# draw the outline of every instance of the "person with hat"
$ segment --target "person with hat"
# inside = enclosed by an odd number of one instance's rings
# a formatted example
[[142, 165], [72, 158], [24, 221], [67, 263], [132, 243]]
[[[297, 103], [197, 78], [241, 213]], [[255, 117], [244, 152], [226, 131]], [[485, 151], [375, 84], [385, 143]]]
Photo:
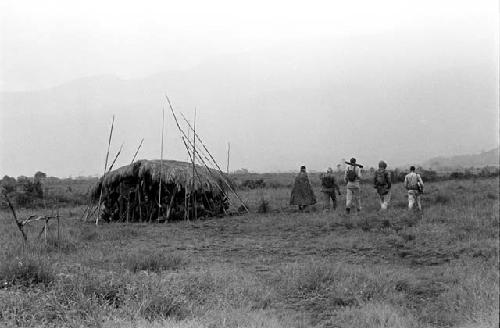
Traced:
[[316, 198], [313, 191], [309, 181], [305, 166], [301, 166], [299, 173], [295, 179], [294, 186], [291, 193], [290, 205], [297, 205], [299, 208], [299, 210], [303, 210], [309, 205], [314, 205], [316, 202]]
[[326, 173], [322, 173], [320, 177], [321, 183], [321, 189], [323, 201], [323, 210], [325, 211], [330, 210], [330, 199], [333, 203], [333, 209], [335, 210], [337, 208], [336, 191], [340, 197], [341, 193], [338, 185], [336, 182], [335, 177], [333, 173], [333, 168], [328, 168]]
[[386, 171], [387, 165], [382, 159], [378, 164], [379, 168], [375, 173], [374, 180], [374, 187], [377, 191], [379, 198], [381, 210], [387, 210], [390, 201], [391, 195], [390, 191], [391, 187], [391, 179], [388, 171]]
[[347, 166], [345, 172], [344, 179], [347, 185], [346, 196], [346, 213], [350, 213], [353, 204], [353, 202], [358, 212], [361, 210], [360, 189], [361, 170], [363, 167], [363, 165], [357, 164], [355, 158], [351, 158], [349, 162], [346, 162]]
[[413, 208], [415, 203], [417, 203], [418, 208], [421, 212], [422, 208], [421, 203], [421, 195], [423, 192], [423, 181], [420, 175], [415, 172], [415, 166], [410, 166], [410, 173], [405, 176], [404, 186], [408, 191], [408, 197], [409, 205], [408, 207], [411, 211]]

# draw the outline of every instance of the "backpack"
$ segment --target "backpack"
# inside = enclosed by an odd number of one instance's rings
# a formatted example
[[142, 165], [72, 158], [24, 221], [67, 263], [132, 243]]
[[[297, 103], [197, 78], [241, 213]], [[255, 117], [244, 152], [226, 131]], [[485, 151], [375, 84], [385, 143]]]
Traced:
[[358, 177], [358, 174], [356, 173], [356, 169], [353, 165], [352, 170], [348, 169], [347, 172], [346, 176], [348, 181], [351, 182], [355, 182]]
[[322, 187], [329, 188], [334, 188], [336, 184], [335, 182], [335, 178], [332, 176], [326, 175], [322, 177], [321, 180]]
[[380, 186], [385, 186], [387, 183], [387, 178], [386, 171], [383, 171], [377, 170], [375, 174], [376, 174], [376, 184]]
[[[417, 186], [419, 193], [423, 194], [424, 192], [424, 186], [419, 182], [417, 182]], [[418, 174], [417, 177], [419, 177]]]

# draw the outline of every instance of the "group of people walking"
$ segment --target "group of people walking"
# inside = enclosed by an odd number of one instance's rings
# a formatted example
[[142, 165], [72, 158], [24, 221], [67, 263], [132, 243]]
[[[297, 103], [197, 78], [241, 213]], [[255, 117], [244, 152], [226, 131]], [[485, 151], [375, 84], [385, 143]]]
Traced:
[[[357, 163], [355, 158], [351, 158], [346, 167], [344, 174], [344, 181], [346, 185], [346, 196], [345, 211], [349, 214], [353, 208], [359, 212], [361, 209], [360, 184], [362, 176], [362, 165]], [[300, 171], [295, 180], [294, 186], [291, 193], [290, 204], [299, 206], [299, 210], [303, 210], [308, 206], [316, 203], [316, 198], [308, 178], [305, 166], [301, 166]], [[376, 170], [373, 179], [373, 185], [378, 195], [381, 210], [387, 210], [391, 197], [391, 177], [389, 173], [386, 169], [387, 165], [384, 161], [380, 161], [378, 170]], [[332, 169], [328, 167], [328, 170], [320, 175], [322, 200], [324, 210], [330, 210], [332, 203], [334, 211], [337, 207], [337, 195], [340, 196], [341, 192]], [[404, 185], [408, 192], [408, 207], [410, 210], [416, 208], [422, 211], [421, 198], [423, 191], [423, 181], [420, 175], [415, 172], [415, 166], [410, 166], [410, 173], [405, 176]]]

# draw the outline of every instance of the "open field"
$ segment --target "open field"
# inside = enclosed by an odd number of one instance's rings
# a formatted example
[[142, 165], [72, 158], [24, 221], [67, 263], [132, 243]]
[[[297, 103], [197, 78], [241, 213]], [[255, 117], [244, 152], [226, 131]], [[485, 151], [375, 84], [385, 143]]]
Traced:
[[[322, 213], [320, 204], [303, 213], [288, 206], [290, 189], [282, 187], [241, 191], [251, 210], [250, 214], [215, 219], [163, 224], [107, 224], [97, 227], [77, 221], [82, 208], [64, 208], [60, 242], [52, 225], [47, 245], [36, 239], [42, 224], [28, 227], [30, 245], [24, 245], [8, 211], [0, 212], [0, 326], [42, 327], [359, 327], [498, 327], [498, 289], [499, 179], [479, 179], [475, 181], [449, 181], [426, 184], [423, 216], [407, 211], [405, 194], [400, 184], [395, 184], [389, 212], [379, 214], [375, 191], [367, 185], [362, 191], [363, 211], [347, 217], [343, 212], [344, 189], [336, 212]], [[23, 217], [41, 210], [20, 210], [18, 215]], [[239, 204], [233, 199], [233, 209]]]

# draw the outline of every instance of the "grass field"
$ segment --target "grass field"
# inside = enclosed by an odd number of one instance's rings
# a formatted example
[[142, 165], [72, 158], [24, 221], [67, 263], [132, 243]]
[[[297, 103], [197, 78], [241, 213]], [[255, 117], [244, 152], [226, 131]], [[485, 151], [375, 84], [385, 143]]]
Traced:
[[[0, 326], [41, 327], [354, 327], [498, 327], [499, 289], [498, 282], [499, 200], [498, 179], [479, 179], [475, 181], [450, 181], [427, 184], [423, 202], [424, 216], [406, 211], [407, 201], [401, 184], [394, 185], [391, 207], [387, 213], [379, 213], [375, 189], [363, 186], [363, 211], [347, 217], [343, 212], [344, 189], [337, 212], [322, 213], [320, 203], [306, 212], [298, 212], [288, 204], [290, 190], [286, 188], [255, 189], [240, 192], [252, 212], [246, 215], [168, 224], [107, 224], [97, 227], [78, 221], [82, 208], [62, 209], [62, 230], [59, 242], [52, 223], [47, 244], [36, 238], [41, 226], [33, 225], [28, 228], [29, 244], [25, 246], [9, 212], [0, 212]], [[19, 215], [25, 217], [32, 212], [20, 209]], [[233, 199], [233, 209], [240, 205]]]

